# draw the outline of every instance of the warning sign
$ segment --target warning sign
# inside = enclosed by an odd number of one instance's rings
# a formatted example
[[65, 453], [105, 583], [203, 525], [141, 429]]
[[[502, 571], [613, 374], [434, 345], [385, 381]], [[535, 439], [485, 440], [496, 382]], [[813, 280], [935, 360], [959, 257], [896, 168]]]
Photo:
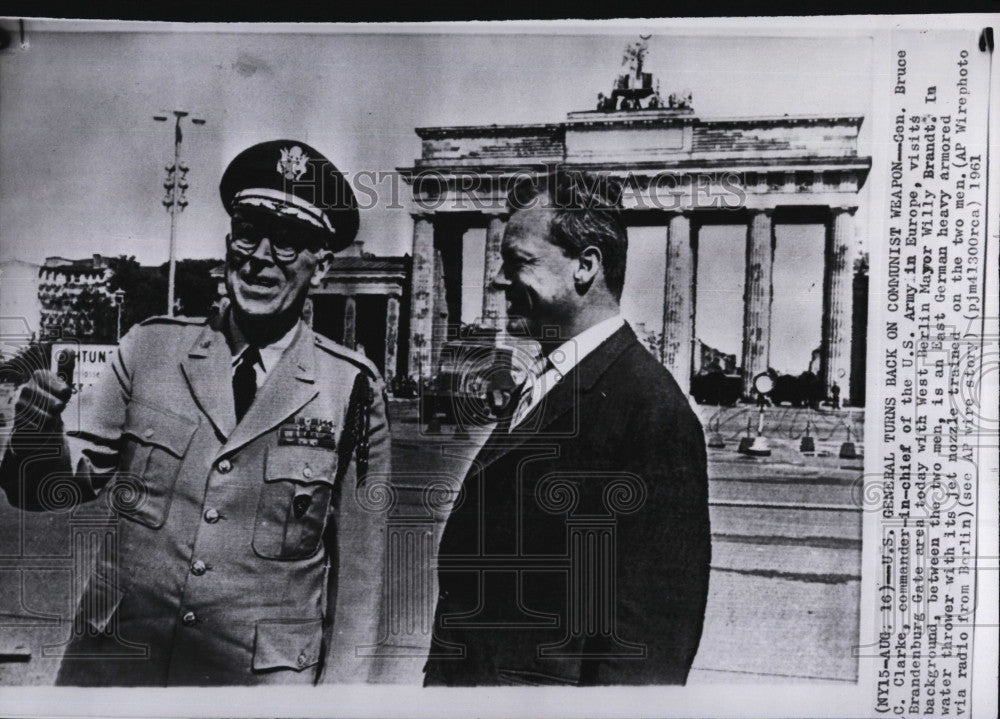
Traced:
[[69, 381], [69, 374], [72, 373], [72, 386], [76, 393], [95, 384], [102, 372], [107, 370], [118, 349], [118, 345], [108, 344], [85, 344], [64, 342], [52, 344], [52, 371], [59, 375], [64, 381]]

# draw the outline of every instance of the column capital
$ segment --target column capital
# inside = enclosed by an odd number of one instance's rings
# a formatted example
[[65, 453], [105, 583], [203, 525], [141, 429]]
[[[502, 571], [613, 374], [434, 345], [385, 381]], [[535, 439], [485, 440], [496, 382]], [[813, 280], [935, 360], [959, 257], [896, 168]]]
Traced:
[[666, 222], [666, 227], [669, 231], [670, 226], [676, 221], [685, 221], [689, 230], [693, 232], [697, 231], [698, 215], [693, 209], [673, 209], [669, 210], [664, 210], [662, 214]]
[[856, 212], [859, 206], [846, 204], [844, 205], [833, 205], [829, 206], [829, 210], [832, 217], [846, 212], [853, 216]]
[[504, 218], [510, 215], [510, 211], [506, 208], [492, 208], [480, 210], [480, 214], [488, 217], [495, 218]]
[[762, 208], [748, 208], [748, 212], [751, 216], [758, 214], [762, 214], [767, 217], [773, 217], [778, 207], [764, 207]]
[[432, 211], [422, 210], [416, 210], [409, 213], [414, 221], [423, 220], [429, 221], [433, 221], [436, 213]]

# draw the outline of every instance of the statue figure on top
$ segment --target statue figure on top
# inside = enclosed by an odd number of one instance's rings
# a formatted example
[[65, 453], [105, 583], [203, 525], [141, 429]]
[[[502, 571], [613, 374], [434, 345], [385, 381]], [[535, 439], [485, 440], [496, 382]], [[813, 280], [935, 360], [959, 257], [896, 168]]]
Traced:
[[640, 36], [640, 41], [627, 45], [622, 58], [622, 64], [628, 71], [617, 76], [610, 97], [602, 92], [598, 93], [596, 110], [600, 112], [633, 111], [651, 109], [665, 109], [687, 111], [692, 111], [692, 94], [690, 90], [679, 93], [671, 93], [665, 102], [660, 94], [660, 85], [657, 79], [654, 89], [653, 74], [644, 70], [644, 63], [648, 50], [648, 40], [650, 36]]

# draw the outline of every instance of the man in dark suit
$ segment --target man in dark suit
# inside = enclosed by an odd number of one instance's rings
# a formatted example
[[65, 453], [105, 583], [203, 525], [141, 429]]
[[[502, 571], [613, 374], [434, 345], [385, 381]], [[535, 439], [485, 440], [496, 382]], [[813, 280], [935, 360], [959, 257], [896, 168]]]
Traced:
[[426, 685], [565, 684], [685, 684], [700, 639], [708, 586], [710, 546], [705, 445], [700, 424], [670, 373], [649, 354], [620, 315], [619, 302], [624, 282], [627, 235], [618, 213], [619, 191], [608, 182], [560, 171], [516, 185], [508, 198], [512, 212], [502, 242], [503, 265], [495, 282], [506, 291], [510, 331], [538, 339], [543, 353], [470, 468], [443, 533], [438, 564], [440, 587], [431, 652], [425, 668]]

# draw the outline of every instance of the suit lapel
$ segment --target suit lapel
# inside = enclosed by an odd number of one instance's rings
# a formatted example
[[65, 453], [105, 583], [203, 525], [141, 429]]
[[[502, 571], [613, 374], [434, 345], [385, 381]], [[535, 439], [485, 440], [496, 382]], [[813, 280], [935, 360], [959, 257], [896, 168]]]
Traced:
[[219, 454], [230, 453], [273, 429], [317, 396], [318, 392], [315, 383], [315, 352], [312, 331], [300, 322], [295, 338], [275, 367], [268, 373], [265, 383], [258, 389], [255, 399], [241, 421], [237, 424]]
[[231, 388], [232, 380], [232, 355], [223, 334], [220, 330], [218, 319], [206, 325], [190, 349], [187, 356], [180, 364], [189, 388], [198, 405], [206, 415], [219, 435], [224, 439], [231, 434], [236, 424], [235, 410]]
[[[525, 442], [534, 439], [542, 443], [547, 439], [546, 434], [554, 423], [575, 407], [579, 406], [584, 395], [588, 393], [619, 356], [637, 342], [636, 336], [627, 323], [580, 361], [542, 400], [513, 431], [508, 432], [505, 424], [499, 424], [487, 441], [477, 457], [475, 462], [485, 468]], [[562, 437], [551, 435], [552, 441], [559, 441]], [[576, 423], [581, 422], [578, 415]], [[581, 429], [574, 424], [575, 430]]]

